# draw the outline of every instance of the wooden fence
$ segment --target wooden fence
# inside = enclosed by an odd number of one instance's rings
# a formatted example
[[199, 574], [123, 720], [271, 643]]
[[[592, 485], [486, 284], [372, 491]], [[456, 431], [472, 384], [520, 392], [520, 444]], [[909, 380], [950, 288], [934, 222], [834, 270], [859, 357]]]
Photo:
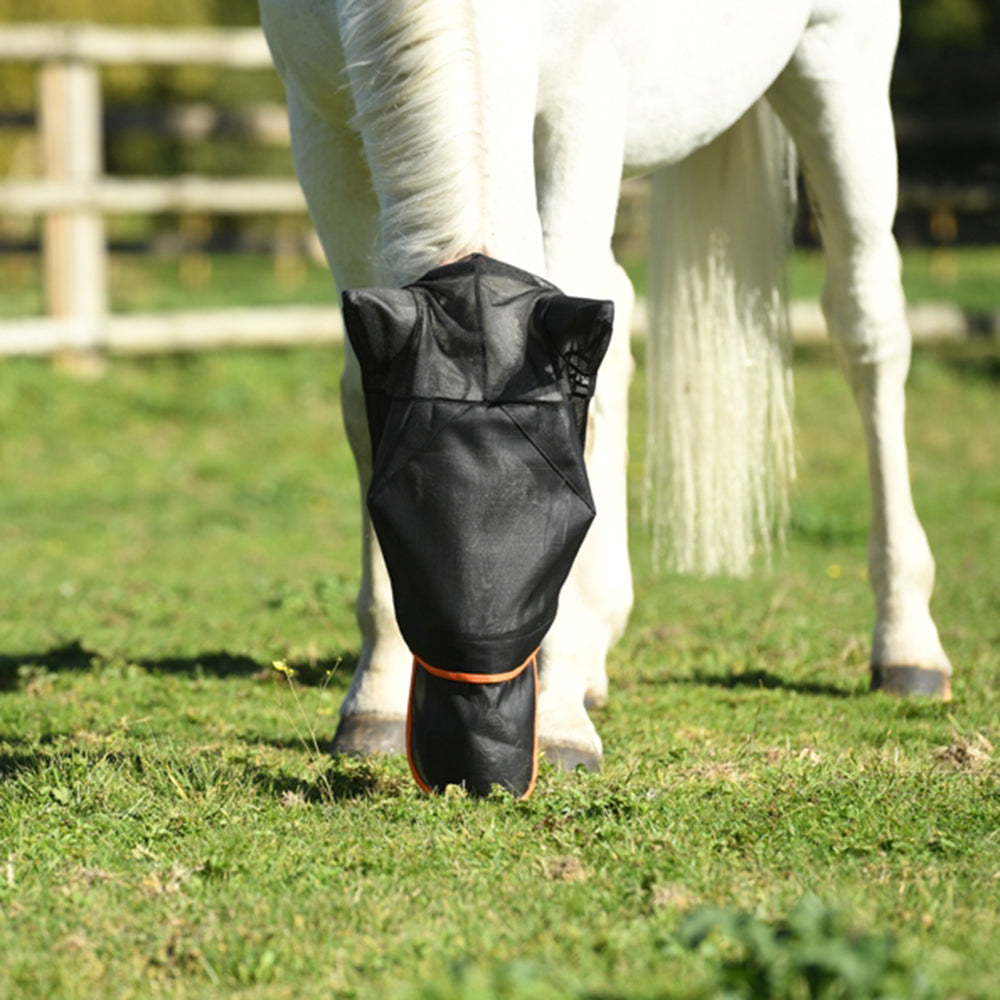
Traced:
[[[165, 65], [203, 64], [254, 71], [272, 64], [260, 29], [127, 29], [78, 24], [0, 26], [0, 59], [38, 65], [38, 124], [44, 169], [42, 179], [0, 181], [0, 214], [42, 217], [45, 317], [0, 321], [0, 354], [47, 354], [67, 350], [154, 351], [236, 345], [271, 345], [342, 339], [340, 312], [334, 307], [262, 307], [116, 315], [108, 309], [105, 216], [117, 213], [305, 213], [305, 202], [293, 178], [228, 178], [193, 176], [127, 178], [106, 176], [102, 159], [103, 103], [99, 67], [125, 63]], [[915, 336], [963, 336], [968, 326], [959, 309], [944, 304], [911, 316]], [[624, 184], [618, 241], [623, 244], [645, 239], [645, 188], [642, 182]], [[813, 339], [826, 335], [816, 303], [794, 303], [791, 323], [799, 339]], [[949, 211], [963, 206], [947, 191], [903, 186], [902, 198], [930, 211], [944, 201]], [[976, 203], [971, 208], [997, 208], [1000, 192], [982, 185], [960, 194]], [[206, 127], [203, 118], [216, 112], [202, 105], [174, 123], [193, 135]], [[270, 123], [260, 141], [274, 141], [273, 108]], [[640, 307], [635, 325], [640, 333], [645, 323]]]
[[168, 65], [207, 64], [238, 69], [262, 69], [272, 64], [260, 29], [125, 29], [76, 24], [0, 26], [0, 60], [29, 62], [38, 65], [38, 124], [44, 171], [43, 179], [0, 181], [0, 214], [43, 216], [43, 273], [46, 317], [0, 321], [0, 354], [47, 354], [63, 350], [147, 351], [216, 346], [335, 340], [342, 336], [341, 318], [336, 307], [272, 307], [119, 315], [109, 313], [107, 297], [107, 246], [104, 219], [107, 214], [172, 212], [305, 213], [305, 203], [297, 182], [291, 178], [217, 178], [200, 176], [116, 178], [105, 175], [102, 160], [103, 103], [100, 80], [101, 65], [136, 63]]

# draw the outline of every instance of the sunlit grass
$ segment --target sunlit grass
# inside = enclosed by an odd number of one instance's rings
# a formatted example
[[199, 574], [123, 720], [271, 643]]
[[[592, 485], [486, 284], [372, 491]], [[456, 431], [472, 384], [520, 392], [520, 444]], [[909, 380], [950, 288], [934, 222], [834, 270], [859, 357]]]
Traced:
[[[825, 349], [798, 353], [799, 471], [788, 550], [749, 581], [693, 580], [657, 573], [638, 517], [631, 537], [637, 601], [627, 634], [610, 656], [612, 700], [594, 716], [607, 752], [599, 776], [543, 773], [531, 802], [422, 796], [402, 760], [332, 760], [324, 754], [359, 647], [352, 613], [358, 558], [356, 487], [338, 410], [338, 349], [113, 360], [101, 381], [80, 383], [39, 360], [5, 359], [0, 365], [0, 997], [357, 997], [486, 999], [719, 997], [727, 979], [740, 996], [806, 997], [806, 952], [832, 967], [843, 996], [993, 997], [1000, 939], [1000, 532], [1000, 358], [994, 345], [916, 353], [908, 414], [915, 499], [939, 560], [934, 612], [957, 671], [952, 706], [866, 696], [871, 603], [865, 573], [867, 497], [860, 431], [848, 391]], [[636, 512], [642, 475], [642, 382], [636, 380], [630, 477]], [[876, 985], [847, 987], [849, 969]], [[744, 984], [770, 976], [766, 995]]]

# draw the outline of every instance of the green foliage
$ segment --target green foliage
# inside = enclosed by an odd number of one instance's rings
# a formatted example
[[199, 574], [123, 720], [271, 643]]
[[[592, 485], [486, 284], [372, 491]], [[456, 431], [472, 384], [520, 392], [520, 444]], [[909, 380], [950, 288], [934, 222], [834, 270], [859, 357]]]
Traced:
[[807, 997], [811, 1000], [866, 1000], [870, 998], [905, 997], [914, 1000], [931, 996], [929, 985], [902, 960], [891, 937], [852, 930], [841, 914], [823, 905], [816, 897], [808, 894], [795, 903], [785, 919], [769, 922], [750, 913], [714, 908], [699, 909], [686, 918], [679, 931], [680, 940], [689, 948], [706, 948], [711, 937], [717, 934], [738, 947], [736, 956], [728, 956], [713, 945], [712, 952], [719, 957], [721, 996], [759, 1000], [780, 1000]]
[[[16, 0], [0, 0], [0, 23], [86, 22], [100, 24], [143, 27], [245, 26], [259, 24], [259, 10], [256, 2], [223, 3], [217, 0], [100, 0], [36, 0], [29, 4]], [[233, 91], [233, 78], [244, 80], [253, 74], [198, 68], [183, 70], [171, 67], [116, 67], [106, 73], [105, 94], [107, 105], [158, 102], [169, 96], [196, 96], [210, 101], [217, 89]], [[0, 107], [32, 108], [34, 100], [34, 67], [9, 63], [0, 68]], [[273, 81], [268, 92], [275, 93]]]
[[911, 48], [935, 48], [941, 46], [981, 46], [987, 41], [992, 29], [1000, 29], [1000, 20], [994, 7], [988, 0], [902, 0], [901, 6], [903, 43]]

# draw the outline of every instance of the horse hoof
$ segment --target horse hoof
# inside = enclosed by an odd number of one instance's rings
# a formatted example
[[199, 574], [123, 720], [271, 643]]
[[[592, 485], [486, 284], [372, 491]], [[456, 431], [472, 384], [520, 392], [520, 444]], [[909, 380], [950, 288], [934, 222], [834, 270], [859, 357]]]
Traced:
[[587, 772], [594, 773], [600, 771], [601, 761], [600, 755], [591, 750], [564, 744], [542, 744], [542, 751], [545, 758], [548, 762], [561, 770], [572, 772], [582, 765]]
[[906, 666], [881, 666], [871, 665], [871, 690], [902, 696], [914, 695], [940, 698], [947, 703], [952, 697], [950, 675], [940, 670], [929, 668]]
[[390, 755], [405, 753], [406, 722], [404, 718], [382, 716], [367, 714], [359, 714], [341, 718], [331, 746], [331, 753], [351, 756]]

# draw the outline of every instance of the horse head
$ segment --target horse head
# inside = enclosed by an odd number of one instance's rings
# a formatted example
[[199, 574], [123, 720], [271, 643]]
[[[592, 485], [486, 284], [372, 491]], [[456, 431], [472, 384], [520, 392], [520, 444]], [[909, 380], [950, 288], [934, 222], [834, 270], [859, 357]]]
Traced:
[[367, 504], [391, 577], [396, 618], [414, 658], [407, 730], [408, 754], [415, 778], [427, 790], [458, 783], [481, 795], [497, 783], [520, 796], [530, 794], [537, 768], [537, 651], [556, 614], [558, 595], [595, 513], [583, 455], [588, 406], [611, 332], [613, 303], [567, 297], [541, 278], [478, 254], [436, 269], [403, 289], [362, 289], [343, 293], [345, 328], [361, 366], [374, 463]]

